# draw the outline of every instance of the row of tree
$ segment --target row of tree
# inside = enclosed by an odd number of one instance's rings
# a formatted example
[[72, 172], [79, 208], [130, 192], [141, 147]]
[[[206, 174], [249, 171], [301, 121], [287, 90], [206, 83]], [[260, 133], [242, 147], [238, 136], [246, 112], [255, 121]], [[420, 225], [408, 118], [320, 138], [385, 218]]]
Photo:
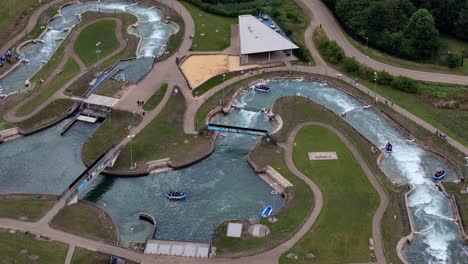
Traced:
[[[342, 24], [349, 33], [360, 40], [387, 52], [402, 57], [421, 60], [434, 58], [440, 45], [439, 31], [450, 33], [462, 38], [468, 36], [468, 0], [355, 0], [323, 0], [336, 15]], [[444, 14], [444, 7], [442, 3], [452, 2], [454, 7], [458, 5], [460, 9], [453, 13], [451, 18], [447, 19], [448, 14]], [[436, 2], [441, 4], [436, 6]]]

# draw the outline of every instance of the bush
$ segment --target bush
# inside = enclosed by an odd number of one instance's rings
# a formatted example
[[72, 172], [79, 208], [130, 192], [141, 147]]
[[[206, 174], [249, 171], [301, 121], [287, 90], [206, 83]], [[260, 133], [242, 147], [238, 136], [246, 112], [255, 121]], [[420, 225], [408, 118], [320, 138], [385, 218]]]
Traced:
[[411, 93], [419, 93], [421, 89], [415, 81], [406, 77], [400, 76], [395, 78], [394, 79], [391, 83], [391, 87], [395, 89], [396, 89]]
[[391, 85], [392, 81], [394, 80], [394, 76], [385, 71], [380, 71], [378, 75], [378, 83], [384, 85]]
[[343, 61], [344, 57], [345, 57], [344, 52], [342, 49], [335, 41], [324, 40], [319, 44], [319, 48], [323, 56], [326, 61], [333, 64], [337, 64]]
[[449, 68], [455, 68], [461, 66], [462, 62], [462, 56], [457, 55], [459, 54], [449, 52], [447, 55], [446, 59], [446, 63]]
[[344, 67], [346, 72], [353, 73], [358, 73], [360, 69], [360, 64], [353, 58], [346, 57], [344, 61]]
[[307, 48], [301, 45], [300, 44], [299, 48], [294, 50], [293, 52], [296, 57], [300, 60], [306, 62], [311, 62], [311, 56]]

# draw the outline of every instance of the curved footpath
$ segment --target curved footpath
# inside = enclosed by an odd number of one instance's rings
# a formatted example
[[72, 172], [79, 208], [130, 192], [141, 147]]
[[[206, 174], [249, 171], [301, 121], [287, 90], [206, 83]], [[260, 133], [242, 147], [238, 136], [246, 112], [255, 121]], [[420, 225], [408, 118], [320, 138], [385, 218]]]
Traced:
[[[11, 109], [4, 115], [4, 119], [9, 122], [16, 123], [23, 121], [32, 117], [43, 109], [53, 101], [59, 99], [71, 99], [71, 97], [64, 95], [64, 91], [75, 82], [84, 75], [95, 68], [99, 64], [111, 58], [124, 50], [127, 46], [127, 41], [123, 38], [122, 31], [122, 22], [119, 18], [106, 17], [94, 20], [82, 25], [69, 36], [66, 37], [71, 37], [70, 41], [65, 48], [64, 56], [58, 66], [39, 88], [29, 97]], [[119, 48], [101, 59], [93, 65], [86, 67], [74, 50], [73, 46], [80, 33], [89, 26], [101, 20], [112, 20], [116, 22], [115, 33], [117, 39], [119, 43]], [[80, 72], [71, 79], [49, 98], [27, 115], [21, 116], [17, 116], [16, 113], [23, 105], [37, 97], [56, 76], [62, 71], [65, 64], [70, 57], [72, 57], [80, 67]]]
[[[329, 39], [334, 40], [342, 47], [347, 56], [353, 57], [362, 64], [378, 70], [384, 70], [396, 76], [405, 76], [413, 79], [432, 82], [446, 83], [450, 83], [462, 85], [468, 85], [468, 76], [418, 71], [394, 66], [377, 61], [363, 54], [359, 51], [351, 44], [350, 44], [340, 26], [327, 6], [320, 0], [297, 0], [305, 7], [307, 7], [308, 11], [313, 14], [313, 18], [319, 23], [326, 32]], [[306, 37], [306, 43], [308, 42], [313, 43], [312, 38]]]
[[296, 135], [303, 127], [312, 125], [324, 127], [337, 135], [350, 151], [361, 167], [370, 182], [379, 195], [380, 199], [379, 205], [373, 217], [372, 224], [372, 236], [374, 243], [375, 252], [378, 263], [386, 263], [381, 232], [381, 221], [388, 205], [388, 198], [384, 190], [373, 173], [367, 165], [367, 164], [354, 146], [347, 137], [346, 137], [338, 130], [334, 127], [320, 122], [311, 121], [302, 123], [293, 128], [288, 137], [286, 145], [284, 147], [286, 151], [286, 160], [288, 167], [293, 173], [297, 175], [296, 169], [292, 160], [292, 148]]
[[[369, 180], [379, 194], [380, 198], [380, 204], [373, 218], [372, 230], [375, 247], [375, 251], [378, 263], [386, 263], [383, 251], [383, 247], [381, 239], [380, 223], [388, 202], [387, 196], [370, 170], [358, 152], [346, 137], [336, 129], [328, 125], [316, 122], [308, 122], [297, 125], [289, 135], [286, 143], [283, 147], [285, 150], [285, 159], [288, 167], [294, 174], [305, 182], [312, 189], [314, 196], [314, 207], [304, 223], [300, 228], [290, 239], [278, 246], [262, 254], [235, 259], [213, 258], [208, 259], [175, 257], [147, 255], [124, 248], [102, 242], [92, 240], [67, 233], [51, 228], [48, 224], [58, 212], [59, 206], [54, 206], [42, 219], [37, 222], [32, 223], [9, 219], [0, 218], [0, 227], [24, 231], [29, 231], [35, 234], [46, 236], [53, 240], [55, 240], [69, 244], [71, 248], [78, 246], [84, 248], [126, 258], [130, 260], [147, 263], [165, 263], [169, 264], [188, 263], [201, 263], [257, 264], [266, 264], [277, 263], [280, 256], [294, 246], [310, 229], [318, 217], [323, 205], [323, 196], [319, 188], [313, 181], [298, 170], [295, 166], [292, 159], [293, 143], [297, 134], [302, 127], [310, 125], [318, 125], [329, 129], [337, 135], [350, 150], [361, 166]], [[58, 204], [64, 202], [59, 200]]]
[[10, 46], [16, 43], [24, 37], [35, 28], [36, 25], [40, 15], [47, 9], [52, 6], [58, 3], [64, 2], [64, 0], [54, 0], [42, 6], [33, 12], [33, 13], [29, 19], [28, 23], [25, 29], [9, 41], [2, 46], [0, 50], [0, 54], [4, 54], [9, 48], [13, 48]]

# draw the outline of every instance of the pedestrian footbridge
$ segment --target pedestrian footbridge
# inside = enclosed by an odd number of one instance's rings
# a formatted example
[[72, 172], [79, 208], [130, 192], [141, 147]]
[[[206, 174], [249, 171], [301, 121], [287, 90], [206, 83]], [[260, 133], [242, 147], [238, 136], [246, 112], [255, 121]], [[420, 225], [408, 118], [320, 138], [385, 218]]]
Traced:
[[232, 133], [243, 134], [259, 136], [268, 137], [268, 131], [266, 130], [252, 128], [240, 127], [232, 126], [217, 124], [208, 124], [208, 125], [207, 129], [210, 130], [215, 131]]

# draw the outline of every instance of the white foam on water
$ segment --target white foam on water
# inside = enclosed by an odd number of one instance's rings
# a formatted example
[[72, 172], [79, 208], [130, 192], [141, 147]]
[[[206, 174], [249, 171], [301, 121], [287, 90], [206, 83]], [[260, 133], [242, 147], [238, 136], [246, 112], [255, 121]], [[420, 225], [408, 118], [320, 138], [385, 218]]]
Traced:
[[448, 248], [451, 241], [456, 238], [453, 233], [447, 231], [445, 227], [441, 226], [441, 229], [435, 228], [431, 229], [431, 231], [426, 234], [423, 241], [428, 246], [425, 251], [435, 259], [432, 260], [426, 260], [430, 263], [447, 263], [448, 259]]
[[425, 191], [420, 190], [420, 188], [415, 188], [412, 193], [409, 197], [409, 205], [410, 207], [414, 207], [428, 204], [432, 202], [433, 200], [432, 196], [427, 192]]
[[404, 177], [407, 178], [409, 183], [414, 185], [418, 185], [426, 183], [429, 181], [426, 177], [425, 173], [421, 165], [421, 156], [423, 153], [421, 149], [417, 147], [413, 146], [404, 145], [400, 145], [401, 149], [392, 153], [392, 158], [394, 158], [396, 162], [396, 165], [403, 174]]

